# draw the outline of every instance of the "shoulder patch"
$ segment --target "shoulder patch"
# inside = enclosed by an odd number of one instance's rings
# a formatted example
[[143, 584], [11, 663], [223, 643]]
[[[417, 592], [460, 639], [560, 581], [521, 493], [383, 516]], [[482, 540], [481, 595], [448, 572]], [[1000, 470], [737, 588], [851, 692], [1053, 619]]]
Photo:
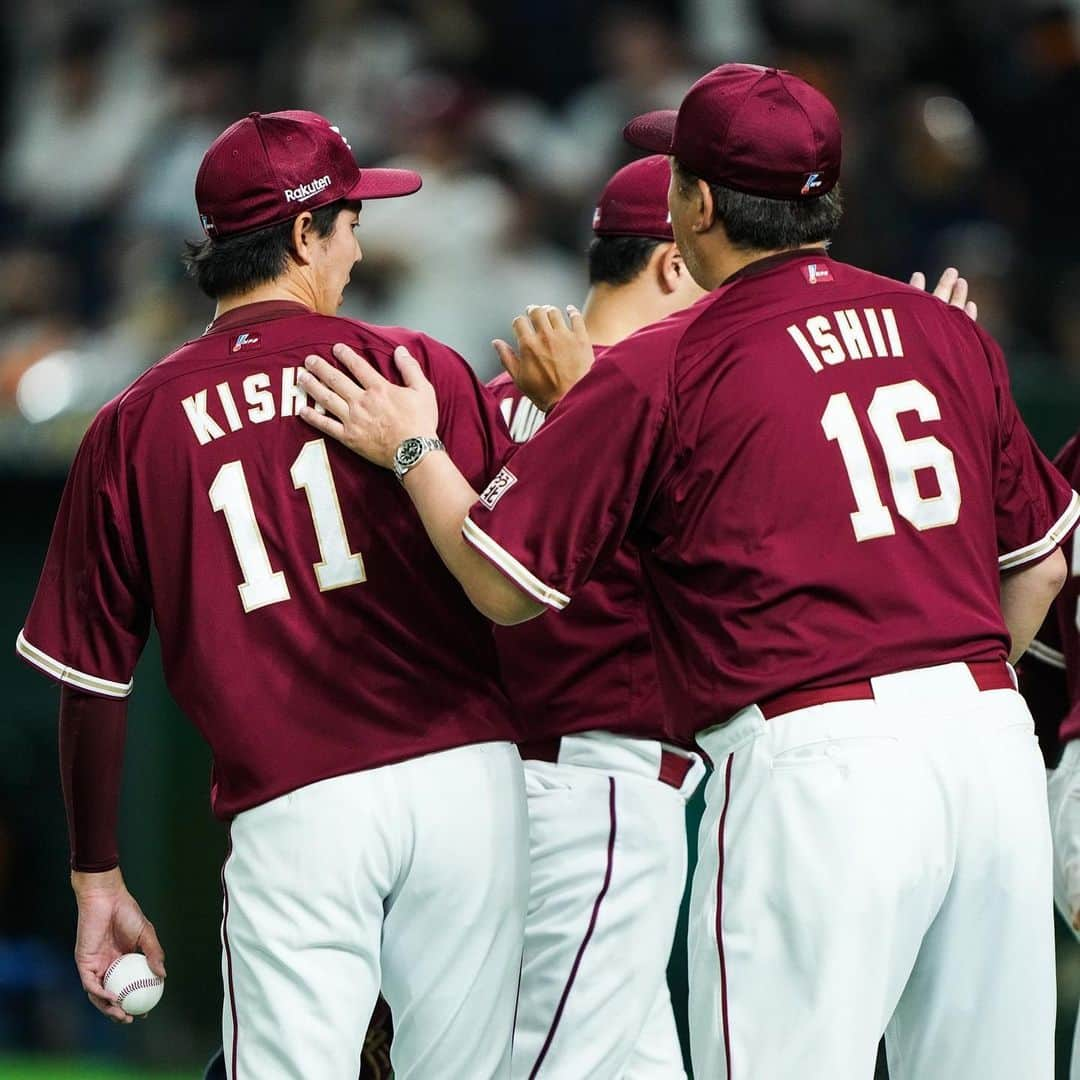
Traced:
[[504, 466], [490, 482], [480, 496], [480, 502], [489, 510], [493, 510], [501, 498], [517, 481], [517, 477]]

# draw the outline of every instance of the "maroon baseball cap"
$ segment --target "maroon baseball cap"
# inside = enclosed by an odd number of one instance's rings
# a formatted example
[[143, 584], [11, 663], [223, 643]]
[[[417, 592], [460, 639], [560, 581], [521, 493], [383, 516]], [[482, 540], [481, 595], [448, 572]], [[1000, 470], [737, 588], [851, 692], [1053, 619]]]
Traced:
[[206, 236], [217, 238], [258, 230], [341, 199], [358, 200], [410, 195], [419, 189], [423, 180], [416, 172], [398, 169], [359, 169], [348, 143], [337, 127], [320, 115], [306, 111], [294, 110], [263, 114], [254, 112], [229, 127], [211, 144], [200, 165], [195, 184], [196, 203]]
[[662, 155], [654, 155], [630, 163], [616, 172], [605, 186], [594, 212], [593, 231], [598, 236], [626, 235], [674, 240], [668, 207], [667, 196], [671, 173], [667, 158]]
[[640, 148], [673, 156], [700, 178], [741, 192], [776, 199], [814, 198], [824, 195], [837, 184], [841, 162], [841, 132], [838, 114], [824, 95], [790, 72], [744, 64], [725, 64], [711, 71], [692, 86], [677, 110], [656, 111], [633, 119], [624, 129], [625, 139]]

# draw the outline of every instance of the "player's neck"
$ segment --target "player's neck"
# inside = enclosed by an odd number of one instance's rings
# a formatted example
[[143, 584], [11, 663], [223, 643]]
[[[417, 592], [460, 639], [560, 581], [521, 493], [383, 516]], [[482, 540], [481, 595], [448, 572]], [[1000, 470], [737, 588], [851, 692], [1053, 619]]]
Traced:
[[750, 251], [734, 248], [723, 238], [709, 248], [702, 251], [701, 265], [707, 279], [698, 283], [710, 291], [718, 287], [740, 271], [752, 264], [789, 251], [812, 250], [821, 249], [822, 245], [820, 241], [788, 248]]
[[590, 340], [594, 346], [607, 346], [615, 344], [646, 326], [663, 318], [669, 313], [644, 289], [639, 289], [634, 282], [626, 285], [595, 284], [589, 291], [582, 312]]
[[294, 279], [288, 275], [256, 287], [248, 291], [218, 300], [214, 318], [217, 319], [229, 311], [245, 305], [268, 301], [283, 301], [301, 304], [313, 311], [317, 310], [316, 300], [304, 281]]

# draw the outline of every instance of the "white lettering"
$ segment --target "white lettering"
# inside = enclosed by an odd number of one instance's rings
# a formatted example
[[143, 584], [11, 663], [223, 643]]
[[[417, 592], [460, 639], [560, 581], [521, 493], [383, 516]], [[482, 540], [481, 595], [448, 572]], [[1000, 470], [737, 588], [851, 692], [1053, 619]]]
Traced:
[[272, 392], [268, 389], [271, 383], [270, 376], [265, 373], [256, 373], [246, 377], [243, 381], [244, 398], [247, 404], [252, 407], [248, 410], [248, 418], [253, 423], [262, 423], [274, 418], [276, 414], [274, 396]]
[[891, 353], [893, 357], [899, 358], [904, 356], [904, 352], [895, 315], [892, 309], [883, 309], [881, 313], [885, 326], [891, 348]]
[[904, 351], [895, 314], [892, 309], [865, 308], [860, 312], [855, 309], [834, 310], [831, 318], [825, 315], [816, 315], [806, 320], [805, 331], [798, 325], [792, 324], [785, 329], [814, 373], [821, 373], [824, 369], [823, 365], [837, 365], [847, 361], [871, 358], [903, 358]]
[[[230, 433], [240, 431], [246, 423], [261, 424], [279, 417], [283, 418], [297, 416], [303, 406], [313, 404], [303, 390], [297, 383], [297, 366], [283, 367], [280, 373], [280, 406], [273, 383], [276, 373], [258, 372], [247, 375], [237, 387], [226, 381], [214, 386], [228, 430], [207, 411], [208, 390], [204, 389], [182, 400], [182, 405], [200, 445], [205, 445]], [[325, 414], [325, 409], [320, 405], [314, 404], [316, 411]], [[239, 407], [241, 391], [246, 410]]]
[[296, 381], [297, 367], [285, 367], [282, 372], [281, 402], [280, 417], [285, 417], [298, 415], [300, 408], [308, 404], [308, 398], [303, 389], [297, 386]]
[[793, 324], [787, 327], [787, 331], [797, 345], [813, 371], [817, 373], [823, 371], [823, 366], [817, 355], [799, 328]]
[[225, 436], [225, 432], [207, 412], [207, 393], [205, 389], [182, 400], [182, 406], [200, 445], [205, 445], [211, 441]]
[[243, 425], [230, 388], [227, 382], [223, 382], [216, 385], [219, 398], [231, 431], [239, 431]]
[[821, 352], [821, 357], [827, 364], [836, 365], [845, 361], [847, 357], [837, 338], [831, 332], [831, 327], [827, 317], [823, 315], [814, 317], [807, 321], [807, 328], [814, 342]]
[[325, 175], [302, 184], [293, 189], [284, 189], [285, 198], [289, 202], [299, 202], [304, 201], [324, 191], [331, 186], [331, 179], [329, 175]]
[[519, 401], [510, 428], [511, 438], [518, 443], [528, 442], [546, 419], [546, 414], [540, 411], [528, 398], [522, 397]]
[[869, 343], [858, 316], [854, 309], [834, 311], [834, 317], [849, 356], [852, 360], [857, 359], [869, 358], [871, 354]]
[[864, 315], [868, 324], [873, 342], [876, 356], [882, 358], [887, 356], [887, 347], [880, 326], [876, 310], [869, 308], [864, 310]]

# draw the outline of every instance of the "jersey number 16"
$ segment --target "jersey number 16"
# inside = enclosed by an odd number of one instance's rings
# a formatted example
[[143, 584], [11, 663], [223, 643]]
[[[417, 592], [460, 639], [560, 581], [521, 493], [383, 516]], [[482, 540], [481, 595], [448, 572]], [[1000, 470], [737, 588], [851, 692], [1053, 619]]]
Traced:
[[[868, 419], [884, 455], [896, 511], [920, 532], [957, 523], [962, 497], [953, 452], [931, 435], [907, 440], [901, 430], [898, 415], [913, 411], [923, 423], [942, 419], [936, 396], [916, 379], [877, 388], [868, 410]], [[849, 515], [857, 542], [896, 534], [892, 514], [882, 500], [863, 433], [847, 393], [832, 394], [820, 422], [828, 440], [837, 441], [858, 510]], [[925, 468], [935, 473], [939, 494], [927, 497], [920, 493], [916, 473]]]

